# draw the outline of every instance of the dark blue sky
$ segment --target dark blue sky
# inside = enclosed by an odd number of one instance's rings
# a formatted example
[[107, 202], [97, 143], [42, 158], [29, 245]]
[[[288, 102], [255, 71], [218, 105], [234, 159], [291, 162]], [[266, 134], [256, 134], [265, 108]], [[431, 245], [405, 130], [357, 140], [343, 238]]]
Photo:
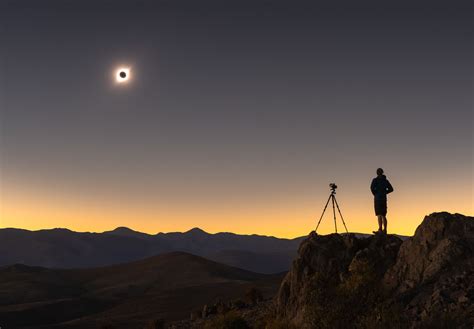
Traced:
[[[319, 212], [330, 181], [338, 181], [348, 215], [357, 219], [356, 229], [369, 231], [373, 215], [367, 186], [377, 167], [383, 166], [395, 181], [400, 232], [410, 232], [421, 215], [436, 210], [457, 210], [472, 213], [473, 156], [472, 77], [472, 10], [470, 1], [304, 1], [5, 1], [1, 2], [0, 86], [2, 226], [38, 227], [59, 226], [95, 230], [120, 224], [152, 231], [200, 226], [213, 230], [255, 231], [283, 235], [306, 233], [312, 224], [311, 214]], [[116, 87], [111, 75], [119, 65], [131, 66], [133, 80], [125, 86]], [[295, 228], [285, 228], [283, 222], [296, 219]], [[28, 212], [18, 212], [18, 204], [27, 204]], [[202, 221], [194, 224], [191, 213]], [[280, 229], [270, 227], [275, 220]]]

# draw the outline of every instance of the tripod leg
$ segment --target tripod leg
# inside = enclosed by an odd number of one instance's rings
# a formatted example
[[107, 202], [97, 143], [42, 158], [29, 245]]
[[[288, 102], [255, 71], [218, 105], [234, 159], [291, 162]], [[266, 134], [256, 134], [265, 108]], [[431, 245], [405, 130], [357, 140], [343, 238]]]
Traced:
[[334, 196], [334, 200], [336, 204], [337, 208], [338, 211], [341, 218], [341, 219], [346, 231], [346, 233], [348, 233], [348, 229], [347, 228], [341, 212], [339, 206], [335, 197]]
[[323, 210], [322, 214], [318, 222], [316, 227], [315, 232], [317, 232], [317, 230], [323, 217], [329, 202], [331, 198], [331, 195], [330, 195]]
[[332, 198], [332, 203], [333, 213], [335, 228], [335, 233], [337, 233], [337, 229], [336, 216], [334, 202], [335, 204], [335, 198], [333, 194], [331, 194]]

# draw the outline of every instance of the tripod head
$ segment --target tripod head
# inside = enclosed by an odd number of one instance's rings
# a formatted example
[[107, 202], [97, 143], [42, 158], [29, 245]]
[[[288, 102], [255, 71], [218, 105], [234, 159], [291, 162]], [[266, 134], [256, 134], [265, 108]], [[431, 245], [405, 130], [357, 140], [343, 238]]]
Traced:
[[333, 195], [336, 194], [337, 185], [334, 183], [330, 183], [329, 186], [331, 190], [331, 194]]

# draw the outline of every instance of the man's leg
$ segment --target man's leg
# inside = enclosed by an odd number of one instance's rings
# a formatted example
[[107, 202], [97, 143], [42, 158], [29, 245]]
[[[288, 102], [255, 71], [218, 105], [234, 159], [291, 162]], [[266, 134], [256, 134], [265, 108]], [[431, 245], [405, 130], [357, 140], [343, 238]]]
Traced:
[[384, 227], [383, 229], [384, 233], [387, 233], [387, 220], [386, 216], [382, 216], [383, 218], [382, 217], [383, 221], [383, 225]]
[[379, 230], [380, 231], [382, 231], [383, 217], [382, 215], [378, 215], [377, 218], [378, 218]]
[[374, 234], [376, 234], [382, 231], [382, 224], [383, 222], [382, 217], [381, 215], [377, 215], [377, 216], [379, 227], [377, 231], [373, 231]]

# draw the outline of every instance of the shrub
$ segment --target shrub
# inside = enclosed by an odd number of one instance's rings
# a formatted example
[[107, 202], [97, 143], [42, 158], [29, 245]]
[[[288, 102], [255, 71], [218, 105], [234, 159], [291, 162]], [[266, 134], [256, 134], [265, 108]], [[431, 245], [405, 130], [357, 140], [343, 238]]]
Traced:
[[165, 327], [165, 321], [162, 319], [153, 319], [155, 320], [151, 320], [144, 328], [145, 329], [164, 329]]
[[247, 305], [243, 300], [239, 299], [234, 299], [236, 300], [232, 300], [229, 305], [231, 309], [242, 309], [246, 307], [247, 307]]
[[293, 325], [288, 321], [288, 320], [276, 317], [267, 317], [264, 321], [260, 323], [256, 326], [257, 328], [272, 329], [298, 329]]
[[204, 329], [250, 329], [250, 327], [245, 320], [240, 316], [234, 312], [229, 312], [223, 315], [220, 315], [207, 322]]
[[256, 287], [252, 287], [248, 289], [245, 294], [245, 297], [248, 303], [252, 304], [256, 304], [262, 301], [263, 301], [263, 296], [260, 290], [259, 291]]
[[200, 309], [195, 309], [193, 310], [192, 310], [190, 315], [190, 319], [194, 321], [195, 320], [202, 318], [202, 310]]
[[467, 329], [474, 328], [474, 312], [466, 310], [461, 310], [457, 311], [448, 311], [436, 313], [431, 314], [427, 319], [423, 320], [421, 324], [421, 328], [426, 329], [437, 329], [460, 328], [465, 328]]

